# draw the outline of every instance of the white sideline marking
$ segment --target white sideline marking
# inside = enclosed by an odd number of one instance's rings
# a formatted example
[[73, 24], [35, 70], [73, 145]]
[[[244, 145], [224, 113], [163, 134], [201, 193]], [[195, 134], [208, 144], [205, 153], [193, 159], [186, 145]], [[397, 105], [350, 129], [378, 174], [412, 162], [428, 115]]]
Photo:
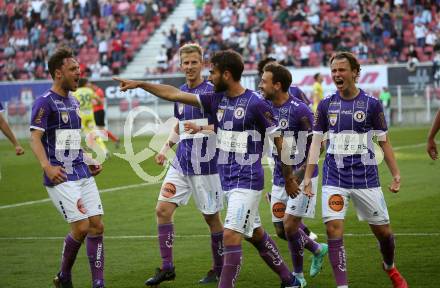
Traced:
[[[144, 186], [148, 186], [157, 184], [159, 183], [142, 183], [138, 184], [135, 184], [122, 186], [104, 189], [100, 189], [100, 193], [112, 192], [115, 191], [124, 190], [132, 188], [136, 188]], [[0, 206], [0, 210], [3, 209], [12, 208], [37, 204], [43, 203], [51, 201], [49, 197], [45, 199], [31, 201], [8, 205]]]
[[[136, 188], [144, 186], [148, 186], [157, 184], [159, 183], [142, 183], [140, 184], [135, 184], [129, 185], [110, 188], [100, 190], [100, 194], [101, 193], [116, 191], [123, 190], [132, 188]], [[31, 201], [13, 204], [8, 205], [0, 206], [0, 210], [4, 209], [13, 208], [24, 206], [48, 202], [51, 200], [48, 198], [44, 199], [32, 201]], [[393, 150], [396, 151], [406, 149], [421, 147], [426, 145], [426, 143], [420, 143], [418, 144], [409, 145], [394, 147]]]
[[[105, 236], [105, 239], [123, 240], [128, 239], [128, 240], [139, 239], [156, 239], [158, 235], [126, 235], [124, 236]], [[2, 240], [6, 241], [11, 240], [61, 240], [66, 237], [35, 237], [29, 236], [31, 237], [0, 237], [0, 241]], [[395, 233], [394, 236], [401, 237], [407, 236], [412, 237], [440, 237], [440, 232], [438, 233]], [[343, 237], [374, 237], [373, 233], [362, 233], [356, 234], [350, 233], [346, 233]], [[207, 234], [201, 235], [174, 235], [175, 238], [208, 238], [211, 236]], [[325, 237], [325, 234], [316, 234], [321, 237]], [[271, 236], [275, 237], [277, 235], [273, 234]]]

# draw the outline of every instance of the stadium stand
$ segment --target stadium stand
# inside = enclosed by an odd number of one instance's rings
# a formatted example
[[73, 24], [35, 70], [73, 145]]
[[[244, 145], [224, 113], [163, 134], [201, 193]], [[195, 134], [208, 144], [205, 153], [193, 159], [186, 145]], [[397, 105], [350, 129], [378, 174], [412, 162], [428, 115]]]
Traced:
[[0, 0], [0, 81], [11, 80], [44, 79], [49, 77], [46, 65], [46, 60], [55, 50], [59, 45], [67, 45], [73, 48], [78, 56], [84, 73], [94, 78], [116, 74], [131, 60], [142, 44], [148, 40], [153, 31], [159, 27], [162, 21], [174, 8], [180, 0], [138, 0], [134, 1], [120, 0], [52, 0], [48, 1], [38, 0], [29, 1], [17, 0]]
[[[440, 1], [360, 1], [356, 0], [260, 1], [251, 0], [241, 1], [223, 1], [206, 1], [203, 11], [196, 20], [187, 19], [176, 42], [176, 36], [170, 32], [164, 45], [168, 59], [167, 72], [176, 72], [178, 68], [175, 53], [180, 45], [193, 41], [200, 42], [205, 49], [207, 58], [216, 50], [231, 48], [242, 54], [246, 62], [246, 69], [254, 69], [259, 60], [267, 56], [271, 56], [288, 66], [302, 67], [326, 65], [331, 54], [336, 50], [346, 50], [354, 52], [364, 64], [408, 62], [413, 56], [410, 50], [410, 44], [414, 46], [416, 60], [422, 62], [433, 60], [435, 50], [439, 48], [440, 34]], [[163, 68], [155, 70], [159, 73], [163, 73]]]

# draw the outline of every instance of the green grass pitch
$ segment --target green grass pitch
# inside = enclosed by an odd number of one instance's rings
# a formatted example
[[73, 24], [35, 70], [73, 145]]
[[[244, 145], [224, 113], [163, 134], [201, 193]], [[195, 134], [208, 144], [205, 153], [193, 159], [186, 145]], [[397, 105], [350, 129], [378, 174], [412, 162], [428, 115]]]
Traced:
[[[0, 288], [36, 287], [52, 287], [51, 280], [59, 268], [62, 240], [68, 231], [68, 226], [49, 201], [8, 208], [4, 206], [48, 198], [47, 193], [42, 185], [41, 170], [28, 145], [24, 143], [26, 154], [17, 158], [9, 142], [0, 141]], [[382, 184], [396, 238], [396, 264], [408, 281], [411, 287], [438, 287], [440, 280], [440, 208], [440, 161], [435, 162], [428, 159], [424, 145], [429, 127], [391, 129], [390, 135], [402, 174], [401, 192], [395, 195], [385, 190], [391, 178], [384, 162], [380, 166]], [[143, 183], [126, 161], [114, 156], [104, 163], [104, 172], [96, 178], [99, 188], [106, 192], [101, 195], [105, 211], [105, 271], [107, 287], [112, 288], [144, 287], [143, 281], [152, 274], [160, 262], [157, 240], [154, 208], [161, 183], [109, 191], [110, 188]], [[191, 200], [188, 206], [177, 209], [175, 220], [176, 235], [174, 253], [177, 276], [174, 282], [166, 282], [160, 287], [199, 287], [197, 282], [210, 268], [211, 260], [208, 227]], [[345, 239], [350, 287], [392, 287], [386, 275], [381, 269], [381, 258], [377, 244], [366, 223], [357, 221], [351, 203], [345, 229]], [[279, 278], [268, 269], [250, 244], [244, 243], [244, 260], [237, 287], [279, 287]], [[89, 267], [84, 247], [82, 246], [73, 270], [74, 287], [91, 287]], [[305, 252], [305, 273], [310, 288], [336, 287], [327, 258], [322, 273], [314, 279], [308, 278], [309, 252]], [[324, 227], [321, 221], [320, 199], [319, 197], [316, 219], [306, 221], [309, 227], [319, 235], [319, 241], [325, 241]], [[269, 233], [274, 234], [267, 202], [262, 199], [260, 209], [263, 225]], [[285, 260], [291, 266], [287, 243], [274, 237]], [[143, 162], [143, 168], [151, 174], [158, 174], [160, 168], [150, 160]], [[148, 136], [135, 141], [137, 152], [148, 144]], [[267, 168], [265, 192], [270, 189], [270, 174]]]

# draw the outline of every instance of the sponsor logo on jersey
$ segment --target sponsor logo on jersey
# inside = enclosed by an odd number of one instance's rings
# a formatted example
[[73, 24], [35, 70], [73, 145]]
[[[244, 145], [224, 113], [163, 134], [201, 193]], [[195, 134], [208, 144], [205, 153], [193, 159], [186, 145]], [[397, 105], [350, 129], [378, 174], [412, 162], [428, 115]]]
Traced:
[[329, 121], [331, 125], [332, 126], [333, 126], [337, 123], [338, 115], [339, 114], [329, 114]]
[[365, 112], [361, 111], [356, 111], [353, 116], [354, 120], [359, 123], [364, 121], [366, 117]]
[[340, 212], [344, 207], [344, 201], [343, 197], [339, 194], [333, 194], [335, 195], [331, 195], [328, 201], [328, 204], [329, 208], [336, 212]]
[[245, 112], [244, 108], [240, 107], [239, 107], [235, 109], [234, 113], [234, 117], [237, 119], [242, 119], [244, 117], [245, 113]]
[[69, 118], [68, 112], [61, 112], [61, 117], [62, 121], [66, 124], [68, 122]]
[[282, 219], [284, 216], [286, 208], [286, 205], [284, 203], [280, 202], [277, 202], [273, 204], [272, 208], [272, 212], [274, 216], [280, 219]]
[[44, 116], [44, 112], [45, 112], [44, 108], [40, 108], [38, 112], [37, 117], [35, 119], [35, 123], [37, 124], [41, 124], [42, 117]]
[[174, 184], [167, 182], [162, 186], [161, 193], [165, 198], [173, 198], [176, 193], [176, 188]]

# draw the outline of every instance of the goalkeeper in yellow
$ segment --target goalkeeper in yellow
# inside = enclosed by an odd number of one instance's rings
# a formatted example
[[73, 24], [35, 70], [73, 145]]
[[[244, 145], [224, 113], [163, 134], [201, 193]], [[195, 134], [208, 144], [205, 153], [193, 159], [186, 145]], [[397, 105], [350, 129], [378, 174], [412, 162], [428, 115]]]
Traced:
[[95, 151], [97, 151], [96, 148], [100, 149], [105, 155], [108, 155], [108, 151], [106, 146], [103, 140], [96, 127], [93, 110], [93, 104], [101, 101], [97, 95], [95, 94], [94, 90], [87, 86], [88, 80], [85, 78], [80, 78], [78, 85], [79, 87], [73, 94], [80, 104], [80, 110], [79, 115], [81, 119], [81, 123], [82, 131], [86, 136], [86, 145]]

